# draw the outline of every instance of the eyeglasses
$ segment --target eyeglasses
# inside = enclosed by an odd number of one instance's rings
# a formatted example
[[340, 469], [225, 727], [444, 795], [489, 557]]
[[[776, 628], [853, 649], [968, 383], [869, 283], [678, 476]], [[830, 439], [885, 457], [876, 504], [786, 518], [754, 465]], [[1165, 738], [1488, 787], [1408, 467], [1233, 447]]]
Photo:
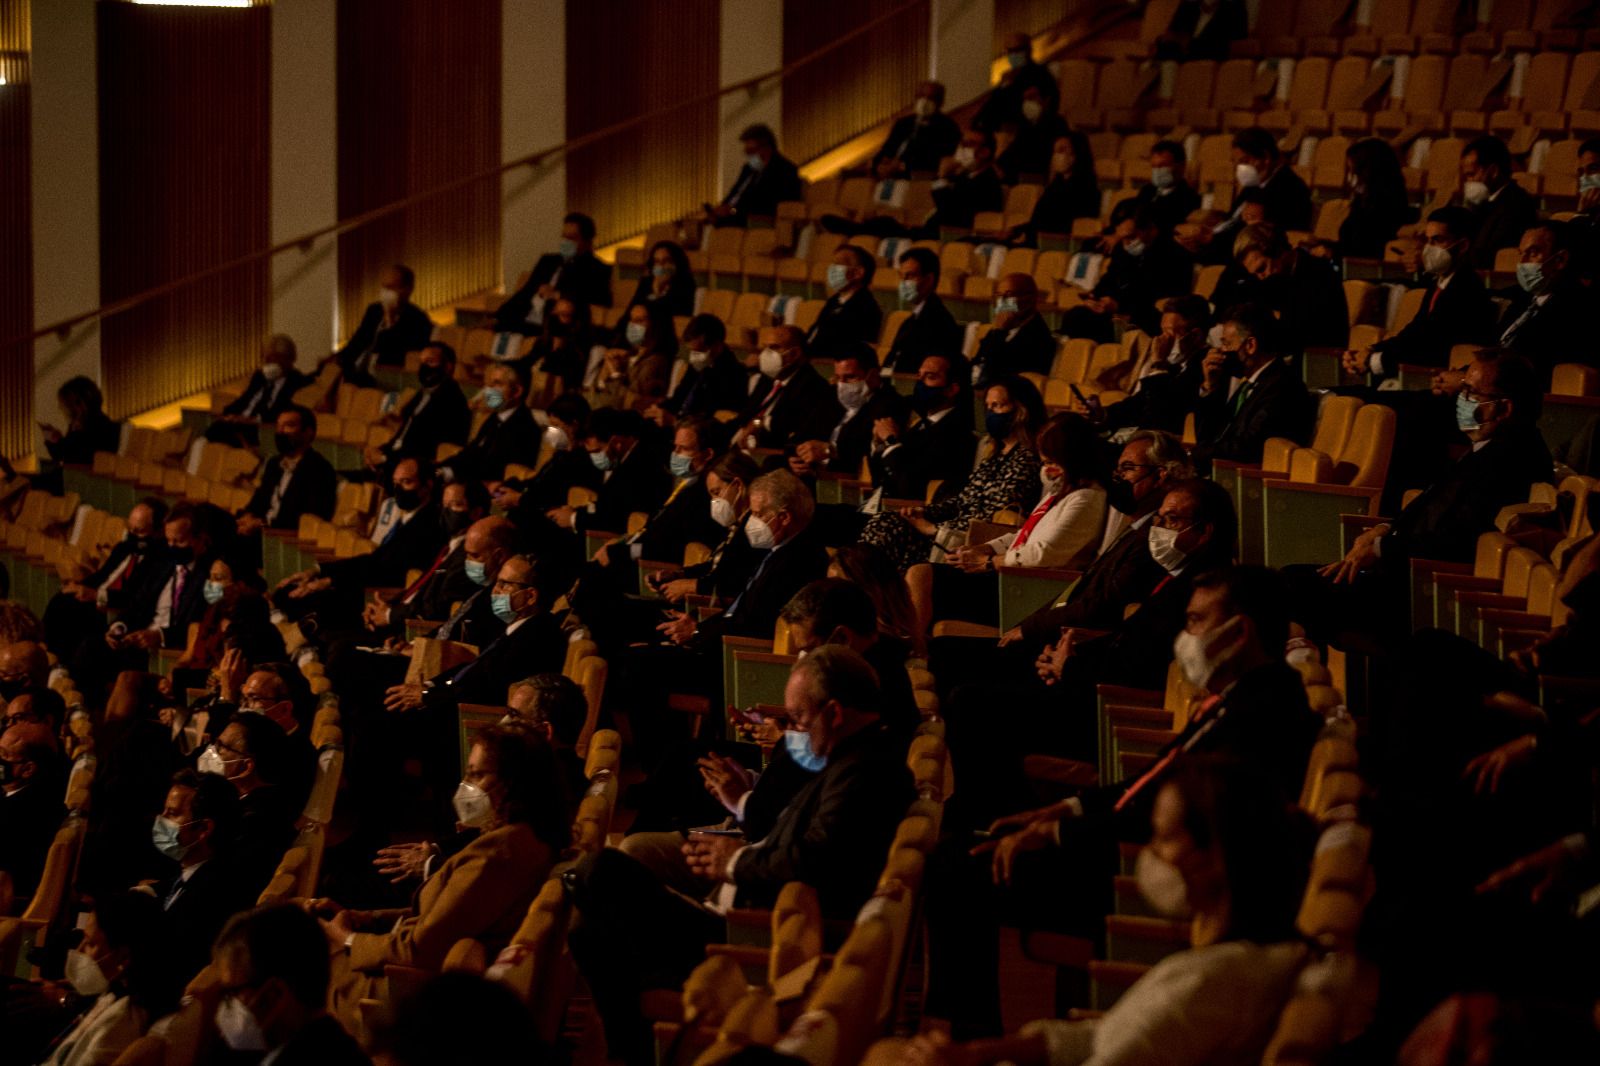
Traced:
[[1158, 512], [1152, 518], [1152, 525], [1161, 528], [1181, 533], [1187, 531], [1195, 525], [1195, 520], [1192, 516], [1174, 515]]
[[5, 729], [15, 725], [26, 723], [33, 723], [41, 721], [40, 717], [33, 711], [22, 711], [5, 715], [0, 721]]
[[1143, 470], [1155, 470], [1159, 468], [1157, 464], [1145, 463], [1136, 463], [1131, 462], [1119, 462], [1116, 466], [1114, 471], [1118, 476], [1133, 474]]
[[1475, 405], [1481, 405], [1495, 402], [1502, 398], [1502, 396], [1482, 393], [1467, 389], [1462, 394], [1469, 402]]

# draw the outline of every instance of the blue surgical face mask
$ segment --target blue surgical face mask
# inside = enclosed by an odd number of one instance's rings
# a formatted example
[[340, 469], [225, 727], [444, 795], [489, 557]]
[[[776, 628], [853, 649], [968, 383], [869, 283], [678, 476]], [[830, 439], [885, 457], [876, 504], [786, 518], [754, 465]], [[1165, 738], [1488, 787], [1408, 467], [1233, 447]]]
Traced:
[[604, 450], [589, 453], [590, 460], [597, 469], [603, 472], [608, 471], [612, 468], [612, 461], [610, 455]]
[[843, 289], [848, 282], [847, 269], [843, 264], [833, 263], [828, 266], [826, 272], [826, 283], [829, 290], [835, 292]]
[[1147, 247], [1144, 241], [1137, 238], [1133, 238], [1123, 243], [1123, 250], [1129, 255], [1135, 258], [1141, 258], [1145, 253]]
[[1024, 51], [1012, 51], [1007, 54], [1008, 62], [1012, 69], [1019, 69], [1027, 64], [1029, 57], [1029, 53]]
[[1579, 176], [1578, 183], [1578, 188], [1580, 193], [1587, 192], [1595, 189], [1600, 188], [1600, 173], [1594, 174], [1584, 174]]
[[1017, 300], [1013, 297], [1003, 297], [995, 301], [994, 310], [995, 317], [1009, 313], [1013, 314], [1019, 312], [1019, 306]]
[[651, 269], [653, 277], [660, 278], [673, 276], [676, 271], [675, 264], [669, 263], [665, 264], [654, 264]]
[[827, 757], [814, 754], [810, 746], [808, 733], [790, 730], [784, 732], [785, 749], [793, 762], [802, 769], [814, 773], [819, 772], [827, 765]]
[[517, 613], [512, 603], [513, 595], [507, 594], [493, 593], [491, 597], [491, 608], [493, 613], [499, 620], [508, 625], [516, 620]]
[[628, 343], [635, 347], [641, 346], [645, 339], [646, 327], [643, 323], [629, 322], [625, 328], [625, 336]]
[[899, 298], [901, 303], [905, 305], [912, 305], [916, 303], [919, 295], [916, 282], [908, 280], [902, 280], [899, 284]]
[[1541, 263], [1519, 262], [1516, 268], [1517, 281], [1523, 290], [1530, 293], [1537, 293], [1542, 287], [1544, 283], [1544, 276]]
[[1151, 167], [1151, 182], [1158, 189], [1170, 188], [1174, 184], [1175, 178], [1173, 168], [1169, 167]]
[[498, 411], [505, 404], [505, 396], [503, 391], [496, 387], [489, 387], [482, 390], [481, 400], [485, 408], [491, 411]]
[[468, 579], [476, 585], [483, 586], [490, 584], [486, 566], [483, 562], [470, 559], [464, 561], [464, 572]]
[[166, 857], [176, 862], [181, 862], [192, 846], [182, 844], [179, 839], [182, 827], [175, 821], [164, 816], [156, 818], [152, 826], [151, 840], [156, 850]]
[[576, 242], [570, 239], [562, 238], [558, 244], [558, 251], [563, 259], [570, 260], [577, 254], [577, 246]]
[[764, 165], [762, 157], [757, 153], [748, 153], [746, 157], [746, 164], [754, 170], [760, 171]]
[[689, 456], [674, 452], [669, 459], [669, 468], [672, 475], [679, 478], [686, 477], [692, 472], [693, 459]]
[[207, 580], [203, 588], [203, 596], [206, 603], [212, 605], [222, 601], [226, 586], [219, 582]]
[[1481, 425], [1477, 414], [1481, 404], [1471, 401], [1464, 391], [1456, 395], [1455, 410], [1457, 426], [1464, 433], [1478, 429]]

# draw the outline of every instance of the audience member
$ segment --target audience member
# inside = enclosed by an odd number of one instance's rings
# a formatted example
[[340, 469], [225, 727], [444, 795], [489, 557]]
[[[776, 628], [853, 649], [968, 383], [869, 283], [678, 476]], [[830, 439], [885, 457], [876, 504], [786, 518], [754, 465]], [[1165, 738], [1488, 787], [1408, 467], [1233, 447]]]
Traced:
[[1257, 126], [1235, 132], [1230, 149], [1235, 167], [1235, 205], [1229, 217], [1215, 229], [1208, 260], [1219, 261], [1226, 258], [1238, 230], [1249, 222], [1243, 216], [1247, 203], [1260, 202], [1267, 219], [1285, 230], [1310, 230], [1312, 226], [1311, 198], [1309, 189], [1282, 153], [1275, 136]]
[[96, 569], [74, 581], [66, 581], [48, 603], [42, 620], [44, 641], [65, 662], [77, 664], [76, 648], [102, 640], [105, 625], [100, 610], [118, 613], [129, 610], [135, 591], [147, 580], [146, 568], [156, 566], [165, 549], [162, 533], [168, 505], [156, 497], [148, 497], [135, 504], [128, 512], [125, 532]]
[[[278, 414], [275, 421], [274, 445], [276, 454], [266, 463], [254, 494], [237, 516], [237, 530], [240, 537], [255, 537], [262, 529], [297, 530], [301, 517], [308, 514], [327, 520], [332, 518], [336, 493], [336, 474], [328, 460], [312, 448], [317, 432], [317, 416], [304, 406], [290, 405]], [[260, 554], [258, 540], [254, 552]]]
[[1099, 218], [1101, 199], [1092, 147], [1086, 135], [1080, 131], [1068, 130], [1057, 135], [1052, 147], [1048, 165], [1048, 178], [1027, 223], [1010, 230], [1009, 239], [1014, 245], [1036, 246], [1040, 234], [1069, 235], [1077, 218]]
[[844, 245], [835, 252], [827, 269], [826, 285], [830, 294], [805, 338], [807, 354], [814, 358], [831, 358], [859, 343], [876, 344], [881, 330], [882, 312], [869, 287], [876, 269], [876, 258], [865, 249], [854, 245]]
[[1290, 247], [1285, 232], [1270, 223], [1246, 226], [1235, 242], [1235, 259], [1251, 280], [1248, 301], [1277, 314], [1277, 342], [1282, 352], [1295, 356], [1310, 347], [1343, 348], [1348, 337], [1350, 324], [1348, 310], [1339, 272], [1327, 258], [1313, 254], [1304, 247]]
[[466, 398], [456, 379], [457, 354], [452, 347], [441, 342], [430, 344], [421, 351], [417, 373], [419, 387], [393, 417], [396, 429], [387, 442], [368, 449], [365, 456], [366, 467], [384, 481], [392, 474], [394, 465], [402, 458], [421, 458], [431, 462], [441, 444], [465, 445], [470, 429], [471, 417]]
[[776, 216], [778, 203], [802, 200], [802, 185], [797, 166], [778, 151], [776, 136], [768, 126], [759, 123], [741, 131], [745, 162], [729, 191], [718, 206], [707, 205], [707, 217], [715, 225], [746, 226], [751, 218], [772, 218]]
[[864, 342], [838, 348], [834, 354], [833, 377], [838, 403], [844, 414], [825, 439], [799, 442], [788, 461], [789, 468], [798, 476], [813, 476], [824, 468], [849, 477], [858, 473], [867, 455], [875, 427], [881, 418], [905, 422], [905, 401], [897, 391], [883, 382], [875, 350]]
[[[1183, 145], [1175, 140], [1159, 140], [1151, 147], [1149, 153], [1150, 181], [1141, 187], [1135, 198], [1140, 206], [1151, 210], [1162, 232], [1169, 235], [1195, 211], [1201, 206], [1200, 193], [1189, 183], [1186, 172], [1187, 158]], [[1099, 213], [1098, 205], [1095, 214]]]
[[683, 337], [684, 365], [668, 396], [657, 405], [645, 410], [646, 417], [660, 424], [668, 424], [674, 418], [708, 418], [720, 411], [740, 411], [748, 401], [749, 373], [726, 345], [726, 327], [722, 320], [710, 314], [701, 314], [691, 319], [685, 328]]
[[507, 464], [529, 459], [537, 454], [539, 430], [530, 411], [524, 404], [529, 382], [526, 370], [506, 365], [493, 365], [485, 371], [483, 389], [475, 404], [488, 414], [468, 443], [439, 467], [439, 475], [444, 481], [461, 480], [493, 481], [502, 478]]
[[872, 483], [880, 498], [921, 500], [933, 482], [940, 482], [946, 494], [966, 479], [973, 466], [976, 444], [973, 432], [973, 417], [967, 384], [969, 373], [966, 362], [958, 355], [930, 353], [921, 360], [909, 405], [917, 420], [910, 423], [890, 417], [875, 420], [868, 460]]
[[1022, 90], [1019, 115], [1012, 138], [996, 159], [996, 165], [1008, 183], [1013, 184], [1026, 180], [1041, 181], [1053, 172], [1052, 154], [1060, 140], [1069, 134], [1068, 124], [1060, 112], [1060, 100], [1053, 84], [1045, 85], [1029, 85]]
[[973, 385], [981, 387], [1003, 377], [1029, 373], [1049, 374], [1057, 346], [1048, 325], [1038, 311], [1041, 295], [1033, 275], [1012, 272], [1000, 278], [996, 285], [992, 327], [983, 337], [972, 360], [971, 379]]
[[1349, 210], [1339, 228], [1337, 248], [1341, 258], [1383, 259], [1387, 243], [1394, 239], [1400, 226], [1410, 223], [1415, 217], [1399, 159], [1387, 142], [1375, 137], [1360, 140], [1350, 145], [1345, 154], [1346, 186], [1349, 193]]
[[646, 255], [646, 271], [641, 274], [632, 297], [627, 303], [626, 308], [645, 303], [658, 303], [666, 307], [670, 315], [688, 317], [694, 313], [695, 293], [695, 280], [687, 255], [682, 246], [674, 241], [664, 240], [653, 244]]
[[998, 84], [988, 95], [973, 122], [976, 128], [992, 131], [1020, 122], [1024, 116], [1022, 104], [1027, 90], [1031, 88], [1059, 100], [1059, 90], [1056, 80], [1047, 67], [1033, 60], [1033, 40], [1028, 33], [1017, 32], [1007, 35], [1005, 56], [1008, 65]]
[[762, 447], [787, 450], [802, 441], [826, 438], [842, 414], [834, 391], [811, 364], [802, 333], [793, 326], [773, 326], [760, 329], [759, 377], [749, 395], [747, 405], [734, 424], [743, 426], [736, 436], [736, 443], [747, 448]]
[[636, 303], [629, 308], [602, 360], [595, 368], [590, 391], [593, 406], [642, 410], [655, 406], [667, 397], [672, 365], [678, 350], [678, 341], [669, 308], [663, 302]]
[[566, 298], [584, 306], [612, 307], [612, 267], [595, 257], [593, 250], [596, 231], [594, 220], [586, 215], [572, 211], [563, 218], [557, 252], [541, 255], [523, 284], [493, 314], [493, 327], [498, 331], [531, 336], [545, 321], [545, 312], [550, 303], [559, 298]]
[[62, 801], [64, 786], [58, 743], [49, 726], [35, 722], [8, 723], [8, 727], [0, 735], [0, 767], [4, 767], [0, 790], [0, 871], [9, 875], [13, 891], [22, 896], [30, 896], [39, 882], [48, 850], [66, 813]]
[[942, 160], [953, 152], [960, 140], [960, 128], [942, 110], [945, 99], [945, 85], [932, 80], [919, 83], [911, 113], [896, 120], [882, 145], [871, 161], [872, 173], [883, 180], [933, 175]]
[[1532, 361], [1542, 381], [1548, 383], [1553, 365], [1563, 362], [1577, 362], [1595, 366], [1600, 363], [1588, 345], [1588, 314], [1581, 309], [1586, 305], [1588, 288], [1580, 281], [1572, 267], [1577, 250], [1572, 229], [1565, 222], [1549, 221], [1533, 225], [1521, 236], [1517, 272], [1518, 291], [1506, 313], [1499, 345]]
[[205, 438], [215, 443], [253, 447], [258, 444], [258, 424], [274, 422], [280, 412], [295, 402], [295, 394], [312, 380], [295, 369], [297, 353], [293, 339], [279, 333], [269, 339], [263, 349], [262, 364], [251, 376], [243, 393], [224, 407], [222, 413], [206, 430]]
[[1493, 136], [1486, 135], [1472, 140], [1463, 148], [1460, 156], [1461, 204], [1471, 213], [1473, 230], [1470, 260], [1482, 269], [1492, 267], [1499, 249], [1517, 247], [1519, 239], [1536, 220], [1537, 205], [1533, 197], [1513, 180], [1514, 167], [1510, 153], [1504, 142]]
[[604, 347], [604, 332], [593, 323], [589, 304], [559, 294], [551, 304], [542, 327], [526, 357], [505, 361], [512, 368], [526, 368], [530, 381], [539, 382], [530, 398], [530, 405], [536, 409], [567, 392], [575, 393], [583, 387], [595, 360], [595, 351]]
[[1245, 463], [1259, 463], [1266, 439], [1281, 436], [1302, 443], [1309, 437], [1312, 412], [1305, 387], [1298, 374], [1280, 357], [1271, 315], [1263, 308], [1246, 305], [1222, 314], [1220, 341], [1202, 362], [1203, 379], [1194, 411], [1198, 443], [1193, 453], [1197, 466], [1206, 467], [1214, 458]]
[[1097, 381], [1101, 386], [1122, 393], [1123, 397], [1107, 404], [1098, 396], [1088, 396], [1089, 417], [1098, 427], [1115, 431], [1144, 428], [1179, 434], [1199, 386], [1211, 311], [1203, 296], [1190, 295], [1167, 300], [1161, 307], [1160, 331], [1144, 351], [1104, 372]]
[[995, 162], [996, 144], [994, 134], [974, 127], [963, 133], [960, 145], [950, 158], [942, 162], [931, 192], [937, 209], [921, 230], [923, 235], [937, 238], [942, 230], [970, 230], [978, 212], [1003, 211], [1004, 192]]
[[581, 442], [594, 468], [600, 472], [601, 479], [595, 500], [580, 507], [563, 505], [547, 511], [547, 517], [559, 527], [582, 533], [592, 530], [618, 535], [626, 532], [629, 514], [644, 507], [652, 511], [664, 501], [671, 488], [671, 474], [663, 466], [656, 448], [645, 440], [650, 426], [636, 411], [616, 411], [602, 409], [594, 412], [585, 428]]
[[754, 461], [741, 452], [730, 451], [705, 472], [705, 487], [709, 500], [709, 516], [722, 531], [707, 560], [651, 575], [647, 579], [668, 602], [679, 603], [688, 595], [706, 595], [719, 602], [731, 602], [745, 586], [765, 553], [751, 546], [745, 532], [750, 511], [751, 487], [760, 472]]
[[901, 279], [898, 292], [899, 302], [910, 314], [899, 326], [882, 361], [883, 370], [904, 373], [915, 373], [923, 358], [931, 355], [946, 356], [959, 352], [963, 331], [937, 293], [941, 267], [938, 255], [930, 249], [912, 248], [901, 254], [898, 264]]
[[1114, 340], [1113, 317], [1123, 319], [1150, 334], [1159, 331], [1159, 304], [1167, 298], [1184, 295], [1193, 287], [1193, 263], [1191, 257], [1168, 235], [1161, 231], [1154, 212], [1140, 208], [1135, 200], [1124, 200], [1112, 213], [1112, 231], [1107, 240], [1111, 247], [1107, 267], [1089, 295], [1062, 316], [1061, 332], [1068, 337], [1083, 337], [1106, 343]]
[[261, 886], [252, 886], [241, 878], [233, 845], [240, 815], [240, 802], [235, 787], [218, 774], [181, 770], [172, 777], [163, 809], [151, 828], [151, 840], [156, 850], [168, 861], [168, 872], [152, 886], [162, 912], [155, 926], [176, 974], [195, 974], [207, 962], [211, 944], [231, 915], [248, 906]]
[[390, 368], [403, 366], [406, 353], [424, 349], [432, 336], [433, 324], [427, 313], [411, 302], [415, 281], [413, 271], [405, 265], [395, 265], [385, 269], [379, 276], [380, 299], [367, 307], [355, 331], [341, 348], [328, 357], [338, 365], [344, 382], [363, 387], [375, 387], [374, 371], [379, 367]]
[[90, 378], [75, 375], [57, 389], [57, 404], [67, 427], [64, 431], [51, 424], [42, 423], [40, 427], [48, 462], [33, 479], [36, 488], [58, 494], [63, 491], [62, 465], [90, 465], [96, 452], [117, 453], [120, 449], [122, 425], [109, 417], [103, 410], [103, 397], [99, 386]]

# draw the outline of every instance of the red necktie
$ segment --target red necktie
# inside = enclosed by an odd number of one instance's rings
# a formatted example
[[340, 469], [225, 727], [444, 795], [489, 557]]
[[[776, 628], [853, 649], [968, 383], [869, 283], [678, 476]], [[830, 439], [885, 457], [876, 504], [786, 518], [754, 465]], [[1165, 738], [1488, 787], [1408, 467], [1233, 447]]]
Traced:
[[439, 568], [450, 553], [451, 549], [449, 542], [447, 542], [428, 569], [414, 582], [402, 592], [400, 599], [402, 603], [408, 603], [420, 591]]
[[[1174, 746], [1143, 774], [1128, 787], [1114, 805], [1114, 811], [1120, 812], [1129, 804], [1154, 780], [1161, 776], [1179, 756], [1187, 752], [1187, 744]], [[1210, 695], [1199, 704], [1189, 724], [1193, 726], [1204, 721], [1221, 702], [1221, 697], [1217, 695]], [[1191, 736], [1191, 742], [1196, 736]]]
[[1012, 550], [1020, 548], [1026, 543], [1033, 529], [1064, 495], [1059, 493], [1051, 496], [1037, 506], [1019, 529], [1011, 546]]
[[1443, 290], [1435, 283], [1435, 287], [1429, 299], [1427, 310], [1430, 315], [1433, 311]]

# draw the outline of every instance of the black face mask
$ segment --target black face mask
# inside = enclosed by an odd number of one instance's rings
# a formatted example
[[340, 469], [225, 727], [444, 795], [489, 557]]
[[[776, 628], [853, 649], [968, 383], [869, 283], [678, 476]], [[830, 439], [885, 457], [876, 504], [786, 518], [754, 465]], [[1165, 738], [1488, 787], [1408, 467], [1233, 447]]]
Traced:
[[276, 450], [279, 455], [288, 455], [296, 450], [298, 446], [296, 439], [293, 435], [282, 433], [275, 433], [273, 438]]
[[160, 546], [161, 542], [150, 535], [138, 536], [130, 534], [126, 538], [133, 552], [140, 555], [146, 555], [153, 549]]
[[0, 694], [8, 703], [31, 689], [28, 678], [12, 679], [0, 678]]
[[471, 523], [470, 514], [466, 511], [458, 511], [446, 510], [441, 513], [441, 524], [447, 536], [453, 537], [467, 528]]
[[419, 383], [423, 388], [433, 388], [444, 382], [444, 371], [442, 366], [433, 366], [422, 364], [417, 371]]
[[392, 495], [398, 506], [403, 510], [408, 512], [416, 509], [421, 504], [421, 492], [417, 489], [404, 489], [396, 488]]
[[939, 409], [945, 402], [946, 398], [944, 389], [929, 385], [919, 380], [914, 387], [910, 402], [912, 409], [920, 415], [925, 415], [932, 411]]
[[1133, 484], [1120, 478], [1113, 478], [1107, 486], [1107, 495], [1110, 506], [1124, 514], [1132, 514], [1138, 509], [1138, 503], [1134, 490]]
[[554, 319], [545, 326], [545, 333], [549, 336], [553, 338], [566, 336], [569, 332], [570, 328], [568, 324], [558, 319]]

